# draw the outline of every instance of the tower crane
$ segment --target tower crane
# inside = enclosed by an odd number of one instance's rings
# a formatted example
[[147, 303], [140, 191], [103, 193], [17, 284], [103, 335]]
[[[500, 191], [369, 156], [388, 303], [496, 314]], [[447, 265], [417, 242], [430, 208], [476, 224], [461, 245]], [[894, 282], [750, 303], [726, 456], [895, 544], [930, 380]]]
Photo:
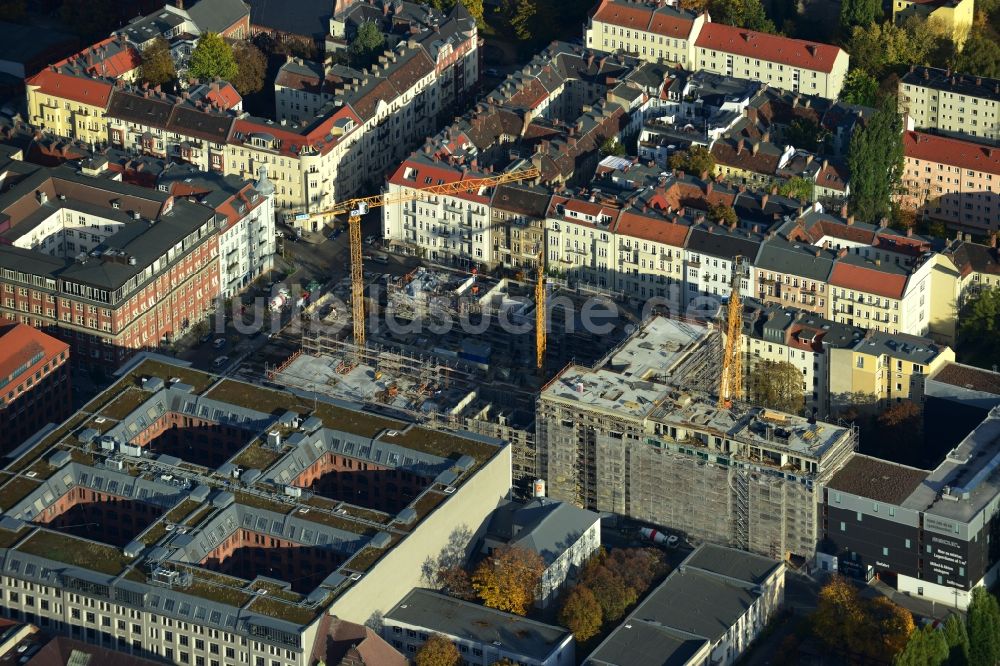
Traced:
[[726, 338], [720, 380], [718, 400], [718, 406], [724, 408], [730, 408], [734, 401], [742, 398], [743, 388], [742, 348], [741, 340], [742, 332], [742, 308], [740, 292], [741, 267], [744, 259], [740, 256], [735, 256], [733, 263], [733, 274], [727, 311], [726, 328]]
[[311, 215], [310, 220], [325, 224], [331, 222], [339, 215], [348, 214], [349, 239], [351, 259], [351, 275], [354, 343], [360, 351], [366, 343], [361, 228], [361, 217], [371, 209], [409, 202], [429, 196], [469, 192], [510, 182], [539, 177], [540, 173], [538, 167], [530, 166], [513, 171], [481, 178], [475, 178], [420, 188], [414, 188], [394, 194], [381, 194], [344, 200], [325, 210]]
[[547, 342], [546, 321], [546, 297], [544, 267], [545, 251], [544, 246], [538, 256], [536, 290], [535, 296], [536, 318], [536, 367], [540, 372], [543, 368], [544, 359]]

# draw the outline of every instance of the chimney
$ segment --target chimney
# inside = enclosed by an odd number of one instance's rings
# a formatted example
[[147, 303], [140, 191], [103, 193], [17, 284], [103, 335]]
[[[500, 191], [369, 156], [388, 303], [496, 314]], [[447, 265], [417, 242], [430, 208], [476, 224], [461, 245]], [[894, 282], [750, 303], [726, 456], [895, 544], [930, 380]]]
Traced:
[[840, 217], [845, 218], [848, 216], [848, 206], [846, 202], [841, 205], [840, 210]]
[[855, 221], [855, 216], [852, 214], [847, 217], [847, 225], [852, 227]]
[[994, 249], [997, 248], [998, 242], [998, 236], [997, 232], [992, 232], [989, 237], [989, 246]]
[[821, 253], [821, 250], [817, 249], [816, 249], [814, 254], [815, 254], [816, 257], [820, 257]]
[[184, 0], [176, 0], [176, 7], [179, 9], [183, 10], [184, 8]]
[[825, 157], [822, 161], [822, 170], [824, 170], [824, 171], [828, 168], [829, 164], [828, 158], [827, 160]]
[[706, 196], [710, 195], [712, 193], [713, 189], [713, 183], [712, 181], [708, 181], [705, 185], [704, 187]]
[[908, 227], [906, 230], [906, 236], [908, 237], [912, 237], [913, 235], [913, 229], [912, 227]]
[[884, 229], [888, 227], [889, 223], [889, 221], [888, 217], [883, 216], [880, 220], [879, 224], [880, 228]]
[[877, 258], [874, 261], [874, 262], [876, 266], [880, 266], [881, 261], [879, 260], [881, 259]]
[[760, 144], [759, 142], [755, 142], [752, 146], [752, 150], [751, 151], [753, 155], [755, 155], [759, 152]]
[[837, 256], [840, 258], [846, 257], [848, 253], [848, 249], [846, 248], [842, 248], [838, 251]]
[[745, 144], [744, 138], [740, 138], [738, 142], [737, 143], [737, 155], [741, 154], [744, 148]]
[[760, 200], [760, 204], [761, 210], [765, 208], [769, 198], [769, 193], [765, 193], [761, 195]]

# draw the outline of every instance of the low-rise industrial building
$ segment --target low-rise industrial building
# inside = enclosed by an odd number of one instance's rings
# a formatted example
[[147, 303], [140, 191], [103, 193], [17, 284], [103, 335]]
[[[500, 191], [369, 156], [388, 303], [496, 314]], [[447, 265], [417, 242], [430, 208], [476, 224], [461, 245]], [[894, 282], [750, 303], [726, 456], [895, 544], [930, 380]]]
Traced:
[[505, 659], [528, 666], [556, 666], [575, 663], [575, 640], [569, 630], [459, 599], [434, 591], [414, 588], [381, 618], [383, 637], [397, 649], [412, 659], [417, 649], [433, 634], [442, 635], [455, 644], [463, 662], [476, 666], [486, 666]]
[[644, 666], [655, 663], [682, 666], [698, 666], [705, 664], [728, 666], [737, 662], [750, 645], [762, 632], [784, 603], [785, 589], [785, 564], [768, 558], [714, 545], [702, 545], [691, 554], [582, 662], [587, 666]]

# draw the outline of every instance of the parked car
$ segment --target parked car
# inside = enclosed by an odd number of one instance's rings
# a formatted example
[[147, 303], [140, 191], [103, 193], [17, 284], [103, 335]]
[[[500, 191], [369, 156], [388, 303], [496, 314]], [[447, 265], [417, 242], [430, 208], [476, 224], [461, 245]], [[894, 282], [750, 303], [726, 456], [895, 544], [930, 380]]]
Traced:
[[500, 77], [500, 72], [495, 68], [489, 68], [485, 70], [485, 75], [491, 77]]
[[220, 368], [226, 365], [229, 361], [229, 357], [224, 355], [216, 358], [211, 365], [216, 368]]
[[227, 341], [225, 337], [219, 337], [213, 342], [213, 346], [217, 349], [221, 349], [226, 345]]

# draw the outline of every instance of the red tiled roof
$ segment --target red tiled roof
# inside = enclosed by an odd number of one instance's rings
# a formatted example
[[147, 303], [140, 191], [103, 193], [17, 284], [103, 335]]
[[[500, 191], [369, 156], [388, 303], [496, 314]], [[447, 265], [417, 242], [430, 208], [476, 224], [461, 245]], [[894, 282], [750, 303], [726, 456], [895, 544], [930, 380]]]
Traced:
[[37, 86], [42, 93], [84, 104], [98, 107], [102, 109], [106, 108], [113, 88], [111, 83], [104, 81], [60, 73], [48, 68], [30, 78], [25, 82], [30, 86]]
[[901, 298], [906, 284], [906, 276], [880, 271], [875, 268], [854, 265], [844, 262], [836, 261], [830, 276], [829, 283], [834, 286], [895, 299]]
[[696, 46], [762, 60], [770, 61], [816, 71], [831, 72], [841, 49], [832, 45], [789, 38], [716, 23], [706, 23], [702, 28], [696, 42]]
[[219, 85], [219, 90], [210, 90], [204, 97], [214, 104], [218, 104], [222, 109], [227, 110], [236, 106], [242, 102], [242, 98], [236, 90], [233, 85], [226, 81]]
[[652, 9], [644, 6], [627, 5], [609, 0], [604, 0], [598, 8], [594, 15], [594, 19], [603, 22], [630, 28], [644, 30], [648, 27], [652, 16]]
[[[8, 320], [0, 319], [5, 328], [0, 336], [0, 390], [10, 383], [16, 383], [23, 377], [34, 373], [55, 356], [70, 348], [67, 344], [25, 324], [13, 324]], [[24, 366], [39, 352], [43, 354], [40, 360], [23, 369], [16, 377], [12, 377], [13, 373]]]
[[[469, 171], [465, 171], [440, 163], [429, 164], [425, 162], [408, 159], [403, 162], [395, 171], [389, 180], [390, 184], [417, 189], [425, 188], [440, 184], [445, 184], [485, 177], [485, 175]], [[481, 203], [488, 204], [491, 196], [471, 192], [460, 192], [447, 195]], [[413, 170], [410, 178], [403, 177], [408, 168]], [[429, 178], [430, 182], [425, 181]]]
[[905, 131], [904, 136], [904, 155], [908, 158], [955, 166], [965, 169], [993, 174], [1000, 174], [1000, 148], [992, 147], [966, 141], [914, 131]]
[[693, 25], [693, 21], [671, 14], [660, 13], [655, 13], [649, 26], [648, 30], [653, 33], [679, 39], [687, 39], [690, 35]]
[[689, 230], [687, 225], [679, 224], [662, 219], [650, 217], [630, 212], [622, 212], [615, 228], [616, 233], [624, 234], [629, 236], [666, 244], [676, 247], [683, 247]]

